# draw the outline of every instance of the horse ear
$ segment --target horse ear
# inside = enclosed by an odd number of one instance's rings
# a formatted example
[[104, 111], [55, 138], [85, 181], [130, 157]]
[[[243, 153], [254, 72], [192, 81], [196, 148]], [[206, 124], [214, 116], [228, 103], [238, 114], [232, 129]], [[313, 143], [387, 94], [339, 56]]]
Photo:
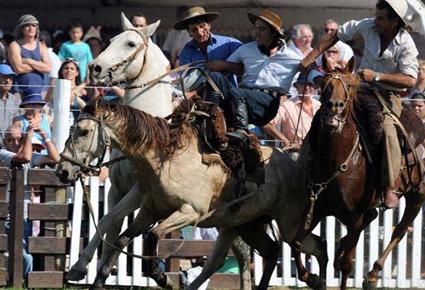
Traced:
[[352, 73], [354, 72], [355, 64], [355, 60], [353, 56], [349, 61], [348, 64], [347, 64], [345, 69], [350, 72]]
[[147, 26], [146, 29], [148, 36], [151, 36], [156, 30], [157, 29], [161, 22], [161, 20], [159, 20]]
[[130, 30], [128, 29], [132, 29], [134, 28], [130, 21], [128, 19], [122, 11], [121, 13], [121, 22], [123, 31]]

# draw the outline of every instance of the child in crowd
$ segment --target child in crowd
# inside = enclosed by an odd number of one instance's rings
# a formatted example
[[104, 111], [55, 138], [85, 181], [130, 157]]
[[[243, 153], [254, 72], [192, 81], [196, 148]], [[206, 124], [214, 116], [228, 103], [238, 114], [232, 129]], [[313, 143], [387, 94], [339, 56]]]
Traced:
[[90, 48], [88, 44], [81, 40], [83, 35], [83, 27], [81, 23], [77, 22], [71, 22], [69, 30], [69, 34], [70, 40], [62, 44], [59, 52], [59, 56], [62, 61], [71, 58], [75, 59], [79, 66], [80, 73], [79, 75], [81, 83], [86, 79], [87, 73], [87, 69], [89, 62], [93, 59], [92, 54]]

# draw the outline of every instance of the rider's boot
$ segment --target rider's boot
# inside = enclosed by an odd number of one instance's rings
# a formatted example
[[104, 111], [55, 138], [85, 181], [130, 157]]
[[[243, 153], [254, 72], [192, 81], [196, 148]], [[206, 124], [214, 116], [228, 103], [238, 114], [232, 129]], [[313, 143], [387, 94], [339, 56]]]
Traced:
[[235, 98], [232, 103], [233, 113], [233, 122], [232, 126], [236, 131], [226, 133], [231, 140], [229, 141], [241, 144], [242, 147], [246, 146], [249, 147], [249, 143], [248, 124], [249, 121], [248, 112], [246, 101], [244, 98]]

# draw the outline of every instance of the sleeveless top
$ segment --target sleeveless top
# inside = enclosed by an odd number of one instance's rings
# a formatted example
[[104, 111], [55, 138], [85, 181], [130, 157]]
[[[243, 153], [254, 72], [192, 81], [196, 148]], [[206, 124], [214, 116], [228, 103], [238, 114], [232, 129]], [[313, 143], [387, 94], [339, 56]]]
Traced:
[[[25, 92], [37, 93], [41, 93], [44, 87], [42, 87], [45, 83], [44, 78], [44, 74], [35, 70], [29, 73], [19, 74], [17, 78], [17, 83], [20, 85], [40, 85], [40, 87], [18, 87], [18, 91], [24, 95], [28, 94]], [[21, 43], [18, 40], [17, 44], [18, 43], [21, 49], [21, 58], [27, 58], [32, 59], [37, 61], [41, 61], [40, 45], [38, 41], [34, 50], [30, 50], [23, 47]]]

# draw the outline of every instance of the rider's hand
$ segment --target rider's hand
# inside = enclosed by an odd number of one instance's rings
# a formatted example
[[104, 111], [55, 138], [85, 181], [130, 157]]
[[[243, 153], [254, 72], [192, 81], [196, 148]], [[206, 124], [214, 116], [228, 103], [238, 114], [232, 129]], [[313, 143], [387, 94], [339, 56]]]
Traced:
[[299, 65], [298, 70], [302, 72], [306, 71], [312, 68], [312, 67], [315, 63], [315, 58], [311, 57], [309, 53], [302, 61], [301, 61]]
[[211, 71], [222, 71], [226, 70], [226, 62], [221, 60], [211, 60], [206, 63], [206, 68]]
[[359, 74], [360, 78], [367, 82], [373, 82], [375, 78], [376, 74], [376, 72], [372, 70], [368, 69], [363, 69], [358, 71], [358, 76]]

